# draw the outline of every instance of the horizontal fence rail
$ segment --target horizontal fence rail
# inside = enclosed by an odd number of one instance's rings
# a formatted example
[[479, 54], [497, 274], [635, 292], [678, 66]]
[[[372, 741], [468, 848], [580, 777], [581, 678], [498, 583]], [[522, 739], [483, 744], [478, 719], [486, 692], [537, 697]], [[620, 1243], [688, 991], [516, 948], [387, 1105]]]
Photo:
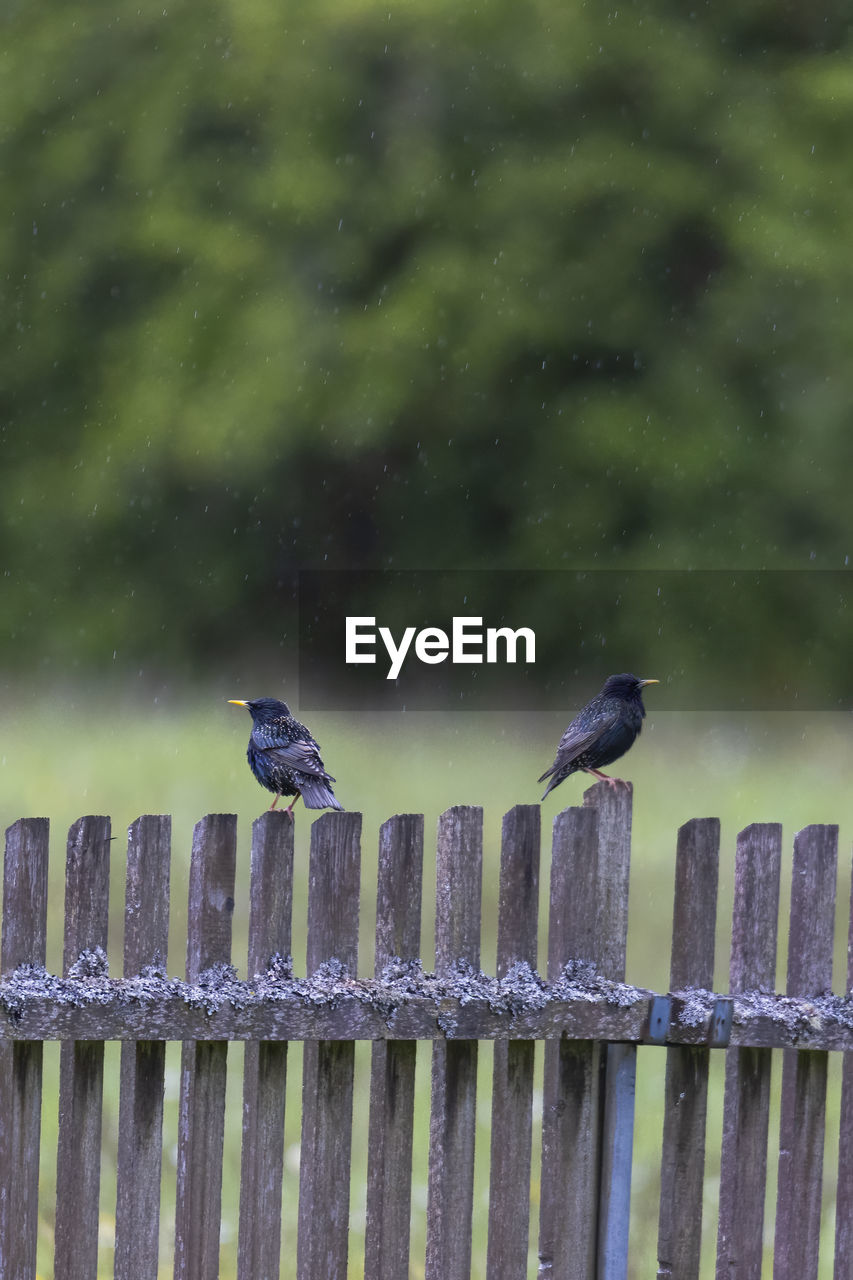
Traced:
[[[240, 978], [232, 963], [237, 827], [234, 815], [209, 815], [195, 829], [190, 864], [185, 976], [168, 974], [171, 821], [162, 815], [139, 818], [128, 831], [123, 977], [110, 976], [106, 958], [111, 836], [108, 818], [82, 817], [67, 837], [63, 974], [46, 972], [48, 821], [24, 818], [7, 830], [0, 951], [0, 1278], [36, 1277], [43, 1041], [61, 1040], [54, 1274], [83, 1280], [97, 1273], [104, 1041], [121, 1041], [114, 1276], [152, 1278], [158, 1275], [166, 1041], [182, 1042], [173, 1274], [207, 1280], [219, 1275], [222, 1171], [229, 1041], [245, 1041], [237, 1276], [334, 1280], [348, 1274], [355, 1041], [371, 1040], [364, 1275], [381, 1280], [409, 1275], [416, 1041], [432, 1043], [425, 1270], [428, 1280], [485, 1275], [491, 1280], [527, 1277], [529, 1242], [538, 1233], [539, 1276], [627, 1277], [637, 1046], [664, 1046], [658, 1277], [698, 1277], [701, 1252], [709, 1066], [714, 1048], [726, 1052], [716, 1276], [760, 1277], [763, 1257], [773, 1049], [783, 1049], [774, 1276], [818, 1276], [828, 1053], [844, 1052], [834, 1275], [852, 1275], [853, 959], [845, 995], [831, 994], [838, 832], [832, 825], [806, 827], [795, 839], [786, 992], [774, 993], [782, 840], [779, 824], [753, 824], [737, 838], [729, 990], [712, 990], [720, 833], [717, 819], [694, 819], [677, 833], [670, 992], [656, 993], [625, 981], [632, 791], [601, 783], [553, 821], [545, 976], [539, 974], [540, 808], [519, 805], [505, 816], [501, 839], [497, 967], [493, 975], [481, 969], [482, 810], [462, 805], [443, 814], [438, 825], [434, 966], [420, 959], [424, 826], [422, 815], [394, 816], [380, 829], [374, 975], [357, 974], [361, 856], [361, 814], [325, 813], [311, 828], [306, 972], [298, 975], [290, 956], [295, 825], [285, 813], [267, 812], [252, 825], [248, 976]], [[285, 1091], [290, 1041], [303, 1043], [298, 1231], [283, 1261], [281, 1247]], [[494, 1040], [487, 1252], [471, 1258], [479, 1045]], [[545, 1045], [540, 1170], [533, 1170], [535, 1042]], [[540, 1183], [538, 1224], [530, 1221], [531, 1181]]]

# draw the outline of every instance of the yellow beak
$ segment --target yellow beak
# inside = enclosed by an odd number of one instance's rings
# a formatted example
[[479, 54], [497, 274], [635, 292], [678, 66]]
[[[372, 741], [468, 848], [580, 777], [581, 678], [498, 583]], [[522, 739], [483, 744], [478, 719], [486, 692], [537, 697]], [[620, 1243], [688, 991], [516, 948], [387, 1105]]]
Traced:
[[231, 704], [245, 707], [249, 706], [247, 702], [242, 700], [233, 700], [227, 700]]
[[640, 686], [642, 687], [646, 685], [661, 682], [656, 678], [647, 678], [639, 681]]

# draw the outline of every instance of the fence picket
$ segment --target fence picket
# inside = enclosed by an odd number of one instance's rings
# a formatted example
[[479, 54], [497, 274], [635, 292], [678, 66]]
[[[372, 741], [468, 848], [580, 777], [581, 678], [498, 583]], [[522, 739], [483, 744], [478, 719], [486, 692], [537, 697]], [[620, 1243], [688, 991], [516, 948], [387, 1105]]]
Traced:
[[[123, 1041], [121, 1048], [114, 1280], [155, 1280], [158, 1273], [160, 1188], [165, 1057], [165, 1041]], [[124, 949], [124, 976], [138, 975], [147, 965], [166, 971], [168, 944], [171, 817], [147, 815], [135, 820], [128, 832]]]
[[[249, 1041], [244, 1048], [243, 1106], [237, 1280], [277, 1280], [280, 1271], [281, 1217], [287, 1041]], [[264, 812], [252, 825], [248, 978], [265, 973], [275, 957], [287, 958], [291, 947], [294, 823], [284, 810]]]
[[[372, 1046], [365, 1250], [365, 1274], [376, 1280], [394, 1280], [408, 1276], [416, 1041], [378, 1040]], [[424, 821], [422, 815], [396, 815], [380, 829], [374, 972], [380, 979], [388, 963], [418, 961], [420, 949]]]
[[[601, 1113], [600, 1190], [598, 1229], [598, 1269], [602, 1280], [623, 1280], [627, 1276], [637, 1050], [635, 1044], [608, 1043], [604, 1050], [602, 1095], [599, 1104]], [[590, 955], [601, 974], [615, 981], [624, 981], [626, 964], [633, 790], [631, 784], [612, 785], [602, 782], [584, 792], [584, 807], [594, 807], [600, 817], [596, 866], [595, 908], [596, 930]]]
[[[742, 1047], [727, 1049], [720, 1183], [716, 1280], [728, 1280], [734, 1273], [742, 1280], [760, 1280], [762, 1268], [764, 1215], [772, 1051], [764, 1048]], [[740, 833], [737, 840], [729, 988], [733, 994], [753, 990], [773, 990], [775, 983], [782, 835], [780, 823], [753, 824]]]
[[[40, 1127], [41, 1117], [43, 1043], [39, 1041], [1, 1042], [0, 1047], [0, 1276], [28, 1277], [36, 1274]], [[6, 977], [23, 964], [44, 966], [46, 954], [47, 885], [49, 825], [47, 818], [21, 819], [6, 830], [3, 888], [2, 941], [0, 945], [0, 973]]]
[[[215, 1280], [218, 1275], [227, 1054], [227, 1041], [185, 1041], [182, 1046], [175, 1230], [175, 1280]], [[228, 814], [206, 816], [194, 828], [190, 866], [186, 981], [196, 984], [212, 966], [230, 964], [236, 854], [236, 816]]]
[[[561, 1038], [545, 1044], [539, 1234], [539, 1271], [542, 1276], [572, 1275], [579, 1280], [594, 1280], [596, 1269], [599, 1160], [599, 1108], [602, 1047], [598, 1042]], [[590, 956], [595, 947], [596, 907], [596, 865], [599, 842], [599, 813], [594, 807], [564, 809], [553, 821], [547, 971], [549, 981], [556, 982], [569, 960]]]
[[[83, 1280], [97, 1275], [100, 1161], [104, 1042], [100, 1041], [63, 1041], [60, 1050], [60, 1077], [55, 1230], [55, 1275], [58, 1280]], [[110, 819], [91, 816], [79, 819], [70, 829], [67, 845], [63, 971], [66, 975], [78, 962], [88, 967], [87, 952], [97, 966], [97, 948], [106, 951], [108, 926]]]
[[[425, 1280], [466, 1280], [470, 1273], [478, 1041], [447, 1039], [433, 1042]], [[479, 968], [482, 870], [482, 808], [460, 805], [441, 814], [438, 824], [436, 898], [436, 974], [451, 979], [460, 965]]]
[[[529, 1233], [534, 1041], [495, 1040], [492, 1103], [489, 1220], [486, 1275], [491, 1280], [512, 1280], [526, 1277]], [[540, 848], [540, 806], [520, 804], [504, 815], [502, 833], [497, 956], [497, 976], [504, 979], [516, 963], [523, 962], [534, 971], [537, 961], [537, 938]]]
[[[853, 1052], [843, 1054], [840, 1126], [841, 1140], [839, 1146], [838, 1179], [836, 1199], [836, 1219], [834, 1280], [849, 1280], [853, 1275], [853, 1142], [844, 1136], [853, 1133]], [[850, 911], [848, 935], [846, 989], [848, 997], [853, 996], [853, 885], [851, 885]]]
[[[302, 1136], [301, 1148], [297, 1256], [297, 1280], [345, 1280], [347, 1267], [354, 1054], [354, 1041], [306, 1041], [303, 1050]], [[325, 814], [312, 825], [309, 870], [307, 969], [309, 977], [328, 961], [337, 960], [351, 976], [357, 968], [359, 901], [361, 813], [333, 812]]]
[[614, 981], [621, 982], [625, 980], [628, 920], [633, 788], [629, 782], [614, 786], [600, 782], [588, 789], [583, 796], [583, 807], [594, 809], [598, 815], [598, 842], [592, 862], [592, 905], [591, 932], [588, 948], [578, 954], [593, 960], [601, 974]]
[[[693, 820], [678, 832], [671, 980], [676, 999], [603, 983], [624, 979], [632, 791], [600, 784], [554, 821], [546, 991], [524, 971], [536, 965], [540, 809], [518, 805], [503, 817], [496, 981], [480, 973], [482, 810], [461, 806], [441, 815], [438, 831], [435, 977], [419, 972], [423, 818], [399, 814], [381, 828], [374, 981], [357, 979], [361, 814], [327, 813], [311, 828], [307, 982], [285, 978], [268, 991], [257, 981], [291, 946], [293, 824], [284, 813], [267, 813], [253, 825], [248, 982], [236, 981], [230, 962], [237, 824], [233, 815], [210, 815], [196, 826], [191, 859], [186, 984], [137, 981], [165, 972], [169, 913], [170, 818], [143, 816], [129, 828], [123, 982], [105, 982], [110, 820], [82, 817], [68, 836], [63, 979], [44, 974], [47, 904], [48, 823], [24, 819], [7, 830], [0, 954], [0, 1277], [33, 1276], [36, 1266], [42, 1043], [33, 1036], [62, 1040], [54, 1272], [59, 1280], [97, 1275], [103, 1040], [122, 1039], [114, 1275], [151, 1280], [157, 1275], [165, 1041], [183, 1037], [175, 1231], [175, 1275], [181, 1280], [211, 1280], [218, 1275], [227, 1038], [246, 1040], [238, 1268], [239, 1279], [279, 1277], [287, 1040], [303, 1041], [302, 1137], [296, 1265], [297, 1280], [344, 1280], [347, 1270], [355, 1040], [373, 1038], [364, 1273], [381, 1280], [408, 1274], [416, 1042], [433, 1042], [426, 1280], [468, 1280], [472, 1262], [473, 1188], [478, 1041], [494, 1038], [487, 1277], [518, 1280], [527, 1275], [534, 1042], [543, 1040], [545, 1056], [539, 1224], [539, 1275], [621, 1280], [627, 1275], [636, 1046], [668, 1038], [657, 1275], [687, 1280], [699, 1273], [708, 1066], [725, 1008], [734, 1008], [726, 1070], [716, 1275], [761, 1280], [772, 1046], [784, 1047], [774, 1273], [776, 1280], [817, 1280], [828, 1051], [844, 1050], [834, 1280], [853, 1276], [853, 1048], [844, 1007], [830, 1000], [838, 828], [810, 826], [795, 836], [786, 998], [773, 995], [781, 855], [779, 824], [754, 824], [738, 836], [728, 1002], [712, 994], [719, 832], [717, 819]], [[671, 1019], [679, 990], [689, 993], [697, 1017]], [[853, 890], [846, 989], [853, 995]]]
[[[824, 1051], [786, 1050], [783, 1057], [779, 1168], [774, 1259], [774, 1280], [816, 1280], [818, 1266], [823, 1148], [828, 1054]], [[812, 825], [795, 836], [788, 951], [787, 994], [792, 995], [815, 995], [831, 991], [838, 831], [835, 825]]]
[[[708, 1079], [710, 1050], [707, 1046], [675, 1046], [667, 1049], [658, 1246], [658, 1277], [692, 1280], [699, 1275]], [[720, 825], [718, 818], [692, 820], [680, 828], [677, 843], [670, 985], [673, 993], [693, 987], [708, 990], [713, 987]]]

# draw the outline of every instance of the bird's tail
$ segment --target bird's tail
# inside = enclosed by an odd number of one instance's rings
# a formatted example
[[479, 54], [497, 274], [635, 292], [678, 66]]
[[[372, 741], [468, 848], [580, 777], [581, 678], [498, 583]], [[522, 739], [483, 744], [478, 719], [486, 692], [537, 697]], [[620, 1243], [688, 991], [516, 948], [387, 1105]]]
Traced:
[[541, 799], [544, 801], [548, 794], [566, 778], [569, 774], [557, 770], [556, 760], [555, 763], [537, 780], [542, 783], [546, 778], [550, 779]]
[[344, 808], [335, 796], [330, 786], [322, 778], [312, 778], [300, 784], [301, 796], [306, 808], [313, 809], [330, 808], [344, 812]]

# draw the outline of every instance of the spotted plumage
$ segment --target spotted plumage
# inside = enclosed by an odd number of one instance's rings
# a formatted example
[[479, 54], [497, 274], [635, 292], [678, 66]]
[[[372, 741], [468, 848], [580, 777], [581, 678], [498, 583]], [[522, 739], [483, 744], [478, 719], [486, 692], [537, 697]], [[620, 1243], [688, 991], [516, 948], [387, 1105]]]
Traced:
[[343, 810], [330, 785], [336, 780], [327, 773], [319, 753], [319, 746], [305, 726], [296, 720], [285, 703], [269, 697], [247, 701], [230, 700], [234, 705], [245, 706], [252, 716], [253, 724], [247, 751], [248, 763], [257, 781], [276, 795], [270, 809], [275, 809], [280, 796], [294, 796], [286, 811], [293, 818], [293, 807], [300, 794], [307, 809], [329, 808]]
[[602, 765], [608, 765], [626, 753], [640, 733], [645, 712], [640, 691], [646, 685], [659, 682], [654, 679], [640, 679], [628, 673], [609, 676], [601, 692], [573, 720], [561, 738], [553, 764], [537, 781], [550, 780], [542, 799], [554, 788], [576, 771], [585, 771], [615, 787], [624, 781], [599, 772]]

